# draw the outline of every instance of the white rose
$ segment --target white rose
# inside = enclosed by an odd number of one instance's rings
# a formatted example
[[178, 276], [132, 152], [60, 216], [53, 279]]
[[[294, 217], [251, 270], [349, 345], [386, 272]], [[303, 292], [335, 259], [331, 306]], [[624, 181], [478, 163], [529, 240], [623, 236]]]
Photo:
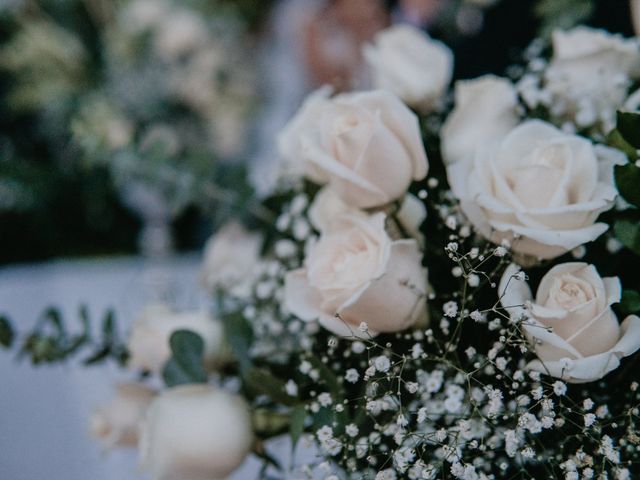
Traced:
[[611, 308], [612, 304], [620, 301], [621, 293], [620, 281], [617, 277], [601, 278], [594, 267], [585, 263], [564, 263], [553, 267], [541, 280], [535, 301], [527, 284], [512, 277], [520, 270], [516, 265], [509, 266], [503, 275], [500, 286], [501, 302], [514, 319], [526, 318], [522, 325], [531, 345], [539, 359], [529, 363], [528, 368], [574, 383], [580, 383], [598, 380], [619, 366], [620, 359], [630, 355], [640, 349], [640, 317], [630, 316], [620, 325]]
[[578, 246], [594, 240], [608, 229], [605, 223], [594, 223], [600, 213], [612, 207], [617, 192], [613, 182], [611, 162], [598, 158], [599, 151], [587, 140], [579, 136], [566, 134], [547, 123], [537, 120], [530, 120], [513, 129], [505, 138], [492, 148], [480, 149], [472, 161], [457, 162], [449, 166], [447, 175], [454, 194], [460, 199], [462, 210], [482, 235], [499, 244], [504, 238], [512, 242], [513, 251], [543, 259], [554, 258]]
[[364, 56], [372, 71], [374, 86], [378, 88], [391, 91], [412, 107], [429, 108], [442, 97], [451, 79], [453, 71], [453, 55], [450, 49], [442, 43], [432, 39], [422, 31], [405, 23], [386, 28], [375, 36], [373, 45], [364, 45]]
[[150, 473], [153, 480], [212, 480], [225, 478], [242, 463], [251, 448], [253, 437], [248, 407], [243, 399], [207, 385], [184, 385], [166, 390], [155, 399], [149, 410], [143, 427], [140, 445], [142, 467]]
[[328, 180], [327, 176], [312, 164], [304, 161], [302, 139], [309, 132], [318, 129], [317, 123], [322, 111], [331, 105], [330, 98], [332, 94], [332, 87], [325, 86], [309, 94], [300, 108], [279, 133], [277, 137], [277, 145], [281, 160], [281, 176], [296, 178], [306, 176], [311, 180], [322, 185]]
[[90, 419], [90, 431], [93, 436], [101, 441], [106, 449], [116, 446], [137, 446], [139, 437], [141, 423], [151, 402], [156, 395], [155, 391], [141, 384], [130, 383], [118, 385], [116, 389], [116, 394], [110, 403], [95, 410]]
[[[344, 215], [334, 221], [310, 250], [305, 260], [305, 267], [288, 273], [285, 280], [285, 303], [293, 314], [306, 321], [318, 320], [322, 326], [341, 336], [367, 337], [382, 332], [393, 332], [403, 330], [426, 318], [426, 301], [427, 277], [425, 269], [421, 266], [422, 256], [415, 240], [392, 240], [385, 231], [385, 214], [378, 213], [368, 217], [361, 215]], [[364, 322], [368, 325], [368, 332], [359, 331], [359, 325]]]
[[146, 307], [135, 320], [130, 333], [127, 346], [130, 355], [127, 364], [130, 368], [143, 370], [158, 374], [162, 372], [164, 366], [171, 356], [169, 341], [172, 333], [179, 330], [189, 330], [199, 335], [204, 343], [204, 351], [205, 367], [212, 368], [224, 357], [223, 329], [220, 322], [214, 319], [207, 312], [188, 312], [176, 313], [167, 306], [160, 304], [155, 304]]
[[553, 96], [554, 109], [563, 107], [567, 113], [576, 115], [576, 121], [582, 125], [590, 125], [599, 121], [604, 122], [606, 128], [612, 127], [611, 123], [615, 115], [615, 109], [622, 105], [632, 77], [637, 75], [640, 64], [640, 54], [637, 41], [633, 39], [627, 40], [618, 35], [613, 35], [605, 31], [581, 26], [568, 31], [554, 31], [552, 36], [553, 54], [550, 64], [545, 73], [545, 87]]
[[290, 162], [302, 162], [307, 176], [317, 183], [327, 183], [346, 203], [355, 207], [366, 208], [382, 206], [404, 196], [412, 180], [421, 180], [427, 175], [428, 164], [416, 115], [391, 93], [381, 90], [368, 92], [343, 94], [329, 99], [318, 93], [305, 103], [301, 110], [281, 133], [279, 143], [281, 154]]
[[219, 287], [230, 289], [232, 293], [241, 296], [248, 294], [252, 283], [257, 273], [257, 266], [260, 261], [260, 254], [262, 243], [262, 238], [260, 234], [248, 232], [242, 225], [236, 222], [230, 222], [220, 229], [209, 239], [205, 247], [203, 266], [201, 272], [201, 282], [208, 290], [212, 291]]
[[517, 125], [518, 121], [517, 107], [518, 101], [515, 89], [511, 82], [505, 79], [491, 75], [487, 75], [473, 80], [458, 81], [455, 86], [455, 107], [444, 123], [441, 132], [441, 151], [446, 164], [450, 164], [465, 159], [472, 158], [478, 148], [498, 141]]
[[[314, 227], [321, 232], [327, 230], [332, 222], [337, 218], [344, 214], [353, 214], [367, 216], [365, 212], [347, 204], [332, 190], [328, 187], [324, 187], [318, 192], [309, 208], [308, 213], [309, 219]], [[410, 237], [416, 239], [420, 245], [424, 245], [424, 237], [419, 228], [426, 218], [427, 213], [424, 203], [415, 196], [411, 194], [407, 194], [404, 198], [395, 216], [401, 227]]]

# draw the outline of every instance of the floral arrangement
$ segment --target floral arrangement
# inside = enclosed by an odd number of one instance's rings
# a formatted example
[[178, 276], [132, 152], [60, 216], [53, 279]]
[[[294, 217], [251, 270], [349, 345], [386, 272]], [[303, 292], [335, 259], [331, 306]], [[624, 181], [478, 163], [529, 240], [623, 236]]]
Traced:
[[[249, 128], [250, 115], [256, 103], [255, 70], [245, 59], [255, 39], [249, 28], [256, 20], [247, 7], [225, 0], [215, 2], [135, 0], [112, 2], [97, 0], [72, 0], [53, 2], [35, 1], [14, 2], [0, 8], [0, 22], [7, 27], [0, 46], [0, 68], [9, 80], [3, 96], [10, 117], [6, 127], [26, 123], [2, 141], [8, 162], [0, 176], [7, 193], [0, 207], [4, 212], [45, 209], [50, 200], [40, 198], [48, 189], [34, 188], [32, 178], [49, 172], [72, 181], [95, 173], [102, 185], [106, 174], [122, 203], [149, 224], [170, 223], [193, 204], [205, 212], [222, 203], [221, 212], [240, 201], [221, 186], [230, 175], [241, 178], [244, 174], [236, 159], [248, 153], [245, 138]], [[90, 188], [82, 202], [76, 198], [68, 201], [100, 206], [107, 202], [99, 196], [103, 189]], [[121, 211], [92, 214], [101, 218], [123, 217]], [[254, 11], [265, 10], [268, 1]]]
[[[265, 461], [263, 477], [383, 479], [511, 479], [556, 478], [631, 479], [640, 472], [640, 380], [637, 375], [640, 344], [640, 189], [640, 113], [635, 102], [640, 52], [638, 41], [583, 27], [554, 33], [551, 44], [535, 40], [509, 78], [489, 75], [456, 83], [449, 95], [453, 56], [446, 46], [409, 27], [392, 27], [366, 49], [376, 89], [335, 95], [324, 88], [311, 94], [278, 137], [283, 172], [279, 188], [262, 204], [275, 218], [251, 229], [236, 222], [227, 224], [207, 244], [201, 276], [202, 284], [212, 296], [212, 312], [176, 312], [164, 305], [149, 305], [135, 322], [127, 343], [129, 369], [149, 374], [145, 383], [119, 386], [115, 400], [92, 418], [92, 431], [108, 445], [138, 444], [144, 465], [155, 479], [226, 478], [251, 451]], [[315, 445], [317, 457], [286, 468], [270, 452], [269, 438], [288, 436], [294, 449], [300, 441]], [[160, 376], [167, 388], [155, 391]]]

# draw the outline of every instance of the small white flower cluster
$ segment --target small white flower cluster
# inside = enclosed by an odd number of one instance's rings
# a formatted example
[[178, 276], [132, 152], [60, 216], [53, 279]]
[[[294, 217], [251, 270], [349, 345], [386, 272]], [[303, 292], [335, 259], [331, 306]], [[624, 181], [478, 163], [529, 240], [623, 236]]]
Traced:
[[[555, 478], [628, 478], [634, 468], [626, 467], [622, 457], [638, 460], [637, 446], [640, 439], [627, 421], [630, 430], [620, 444], [613, 441], [613, 431], [619, 427], [606, 404], [599, 404], [595, 396], [577, 399], [566, 383], [560, 380], [547, 381], [539, 372], [525, 370], [522, 352], [526, 350], [520, 323], [515, 322], [496, 304], [480, 310], [472, 290], [445, 304], [441, 311], [442, 318], [458, 319], [459, 329], [447, 322], [434, 328], [398, 333], [379, 343], [375, 339], [354, 341], [330, 337], [330, 349], [322, 359], [325, 368], [313, 368], [309, 362], [303, 362], [304, 370], [311, 381], [308, 388], [314, 388], [309, 409], [315, 415], [326, 412], [326, 423], [316, 429], [315, 436], [322, 452], [333, 460], [349, 478], [360, 479], [399, 478], [420, 479], [453, 478], [467, 480], [504, 478], [526, 471], [530, 476], [551, 475]], [[464, 240], [453, 237], [446, 249], [452, 261], [461, 266], [464, 274], [453, 279], [467, 278], [471, 271], [485, 279], [484, 288], [496, 289], [491, 273], [493, 264], [506, 261], [509, 246], [493, 247], [485, 251], [464, 251]], [[335, 382], [342, 387], [338, 396], [321, 391], [323, 382]], [[633, 414], [633, 403], [616, 412], [617, 417]], [[473, 338], [460, 333], [460, 328], [470, 328], [477, 333]], [[628, 390], [640, 402], [637, 383]], [[363, 394], [343, 396], [344, 391], [354, 389]], [[524, 281], [525, 277], [517, 274], [513, 281]], [[475, 337], [486, 336], [486, 341], [478, 343]], [[555, 438], [563, 438], [559, 449]]]
[[[531, 235], [530, 221], [509, 220], [512, 235], [493, 235], [506, 216], [499, 208], [494, 215], [471, 220], [464, 204], [477, 197], [455, 196], [453, 182], [460, 180], [474, 193], [465, 164], [467, 134], [444, 146], [450, 190], [443, 177], [427, 177], [414, 199], [428, 215], [417, 215], [429, 238], [420, 238], [427, 246], [414, 263], [428, 265], [430, 283], [419, 295], [428, 299], [428, 314], [397, 331], [385, 321], [373, 322], [374, 316], [393, 317], [395, 311], [376, 308], [394, 304], [378, 297], [392, 295], [382, 288], [357, 307], [350, 301], [383, 277], [373, 274], [364, 287], [347, 276], [343, 257], [353, 255], [371, 271], [370, 260], [356, 255], [370, 243], [382, 246], [373, 258], [387, 258], [387, 245], [397, 245], [394, 234], [378, 238], [373, 223], [362, 230], [331, 231], [335, 238], [349, 237], [354, 243], [323, 245], [321, 261], [309, 265], [307, 251], [317, 247], [313, 226], [323, 233], [322, 224], [335, 213], [331, 208], [312, 210], [319, 193], [304, 183], [289, 189], [275, 222], [276, 239], [249, 301], [251, 329], [256, 336], [251, 355], [285, 376], [280, 387], [287, 396], [283, 404], [305, 410], [304, 430], [311, 433], [324, 457], [323, 470], [328, 478], [369, 479], [438, 479], [483, 480], [505, 478], [625, 479], [637, 472], [640, 464], [639, 407], [638, 383], [629, 383], [629, 369], [617, 368], [615, 386], [624, 390], [614, 394], [598, 374], [585, 386], [564, 373], [577, 371], [583, 355], [556, 361], [558, 373], [534, 367], [545, 347], [554, 355], [556, 344], [544, 345], [531, 332], [534, 307], [548, 313], [553, 305], [536, 306], [528, 285], [529, 278], [520, 267], [511, 271], [513, 259], [522, 265], [570, 253], [576, 258], [589, 257], [583, 238], [576, 248], [571, 239], [554, 250], [553, 222]], [[507, 102], [504, 122], [511, 130], [521, 117], [542, 117], [572, 132], [588, 133], [592, 140], [605, 133], [630, 88], [631, 72], [621, 67], [614, 72], [597, 71], [575, 90], [561, 88], [575, 73], [571, 55], [581, 56], [574, 43], [586, 36], [596, 45], [596, 55], [614, 52], [623, 59], [637, 56], [622, 39], [587, 30], [554, 36], [554, 56], [548, 60], [543, 42], [535, 42], [526, 54], [528, 65], [519, 75], [520, 106], [516, 94], [503, 99], [504, 81], [489, 77], [463, 86], [455, 102], [463, 104], [466, 94], [482, 88]], [[588, 161], [598, 154], [585, 140], [571, 137], [533, 120], [516, 135], [553, 133], [572, 156], [573, 146], [589, 150]], [[304, 323], [288, 313], [281, 300], [286, 271], [305, 278], [294, 286], [296, 308]], [[399, 238], [407, 226], [397, 219], [394, 202], [379, 207], [389, 216]], [[525, 181], [517, 187], [527, 201], [535, 205], [539, 192]], [[442, 129], [467, 131], [460, 115], [453, 115]], [[331, 172], [333, 185], [345, 199], [352, 194]], [[530, 174], [527, 168], [496, 179], [507, 182]], [[556, 295], [559, 303], [572, 294], [571, 285]], [[540, 324], [541, 332], [550, 337], [558, 327]], [[615, 282], [592, 275], [613, 293]], [[557, 150], [536, 150], [541, 162]], [[609, 363], [620, 360], [621, 351], [613, 349]], [[539, 280], [539, 270], [527, 269], [534, 282]], [[371, 212], [361, 211], [352, 218], [358, 222]], [[329, 207], [344, 208], [329, 197]], [[337, 324], [341, 321], [350, 326], [347, 333]], [[319, 276], [328, 282], [315, 289]], [[591, 161], [595, 177], [600, 167]], [[590, 232], [603, 227], [586, 225]], [[518, 294], [506, 294], [512, 286]], [[404, 276], [398, 282], [407, 287]]]
[[[616, 110], [623, 107], [636, 108], [636, 95], [631, 95], [630, 88], [638, 78], [634, 65], [638, 62], [637, 42], [633, 39], [626, 39], [597, 30], [581, 27], [565, 32], [557, 31], [553, 34], [551, 59], [546, 53], [545, 43], [540, 39], [536, 39], [525, 52], [526, 68], [512, 73], [519, 78], [516, 89], [530, 113], [544, 111], [547, 119], [556, 124], [568, 133], [582, 132], [586, 131], [600, 137], [606, 135], [615, 125]], [[584, 49], [584, 44], [591, 44], [590, 48]]]

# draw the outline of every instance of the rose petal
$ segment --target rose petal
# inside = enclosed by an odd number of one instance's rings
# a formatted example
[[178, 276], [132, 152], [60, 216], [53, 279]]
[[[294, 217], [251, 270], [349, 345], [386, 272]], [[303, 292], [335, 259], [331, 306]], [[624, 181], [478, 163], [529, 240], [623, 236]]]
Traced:
[[285, 295], [284, 293], [285, 304], [289, 311], [302, 320], [307, 321], [315, 320], [323, 314], [320, 307], [322, 300], [320, 293], [309, 285], [307, 275], [307, 269], [299, 269], [287, 273], [285, 279]]

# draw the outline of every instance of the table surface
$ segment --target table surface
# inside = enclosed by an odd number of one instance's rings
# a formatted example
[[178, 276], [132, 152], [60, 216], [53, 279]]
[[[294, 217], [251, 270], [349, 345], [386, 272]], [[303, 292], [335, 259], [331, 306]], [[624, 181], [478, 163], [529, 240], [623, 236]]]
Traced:
[[[110, 364], [87, 368], [73, 360], [63, 365], [32, 367], [28, 361], [16, 362], [14, 358], [4, 352], [0, 352], [0, 467], [2, 478], [13, 480], [121, 480], [146, 478], [138, 469], [136, 449], [117, 449], [107, 453], [88, 435], [88, 418], [95, 407], [108, 401], [112, 395], [114, 382], [134, 380], [133, 374]], [[78, 309], [81, 304], [87, 304], [92, 319], [99, 319], [108, 308], [114, 308], [119, 327], [126, 331], [136, 314], [151, 296], [153, 279], [168, 273], [176, 306], [193, 308], [206, 307], [207, 299], [197, 284], [199, 255], [179, 256], [160, 267], [152, 267], [139, 257], [61, 261], [0, 268], [0, 310], [11, 318], [19, 332], [30, 328], [46, 307], [53, 306], [60, 308], [71, 329], [76, 326]], [[237, 480], [258, 479], [259, 463], [250, 457], [231, 478]], [[271, 447], [273, 452], [288, 465], [290, 448], [285, 440], [278, 440]], [[290, 473], [286, 478], [296, 478]]]

